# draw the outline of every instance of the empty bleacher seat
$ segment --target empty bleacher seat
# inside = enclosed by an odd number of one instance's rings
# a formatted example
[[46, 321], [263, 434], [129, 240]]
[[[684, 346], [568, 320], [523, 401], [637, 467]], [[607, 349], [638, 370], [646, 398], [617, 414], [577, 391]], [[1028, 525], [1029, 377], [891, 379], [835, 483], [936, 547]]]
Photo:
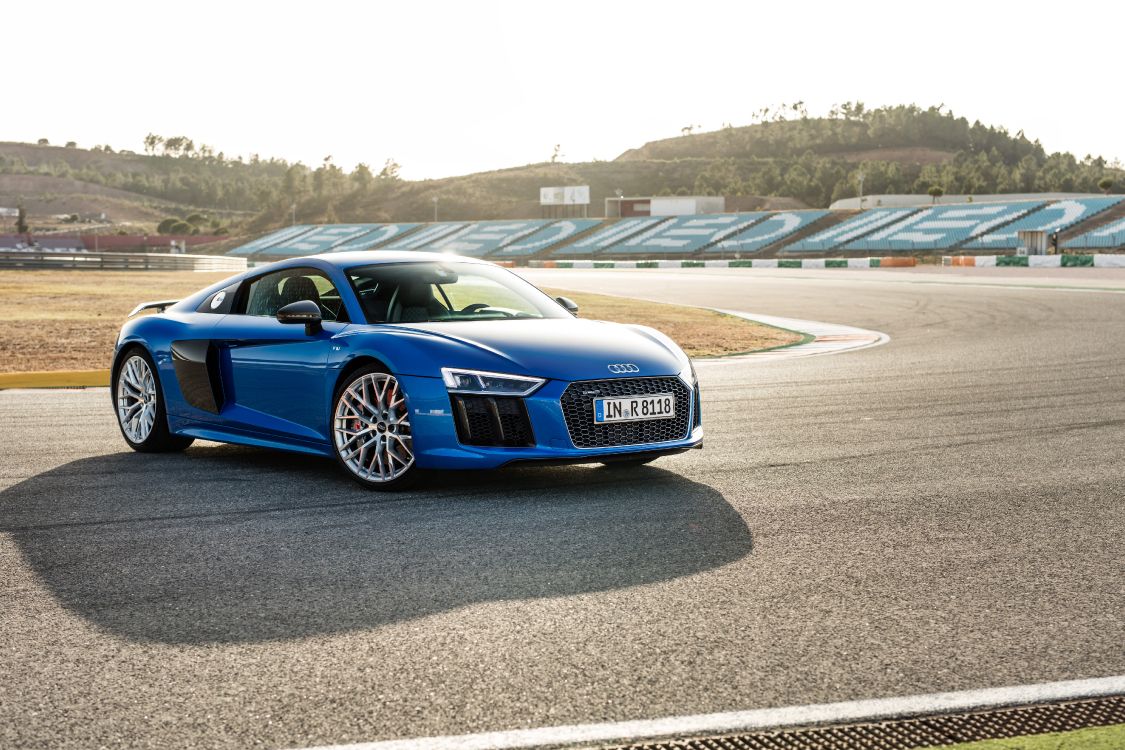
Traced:
[[264, 251], [269, 248], [314, 230], [316, 226], [304, 225], [294, 225], [265, 235], [255, 240], [230, 250], [227, 255], [248, 256]]
[[441, 223], [433, 223], [425, 225], [420, 229], [400, 239], [384, 245], [384, 249], [405, 250], [417, 250], [426, 249], [430, 245], [463, 229], [467, 226], [467, 222], [445, 222]]
[[496, 258], [528, 256], [544, 250], [588, 230], [601, 223], [601, 219], [566, 219], [549, 224], [530, 234], [523, 236], [519, 240], [505, 245], [490, 256]]
[[953, 204], [926, 208], [895, 223], [875, 231], [844, 246], [843, 250], [875, 250], [893, 252], [953, 248], [966, 241], [984, 234], [996, 227], [1010, 223], [1041, 206], [1041, 202], [1014, 202], [1010, 203]]
[[1104, 226], [1079, 235], [1064, 243], [1064, 248], [1071, 249], [1110, 249], [1125, 246], [1125, 217]]
[[612, 249], [613, 253], [647, 254], [652, 255], [672, 253], [690, 253], [743, 231], [762, 219], [765, 214], [757, 213], [737, 214], [689, 215], [675, 217], [632, 236], [615, 245]]
[[519, 221], [489, 221], [473, 223], [422, 248], [428, 251], [442, 252], [479, 257], [485, 256], [542, 228], [547, 224], [548, 220], [521, 220]]
[[1089, 219], [1121, 202], [1125, 196], [1108, 196], [1089, 198], [1069, 199], [1049, 203], [1033, 213], [1019, 220], [999, 228], [994, 232], [986, 232], [975, 235], [975, 239], [964, 247], [973, 249], [993, 249], [1014, 248], [1018, 247], [1018, 231], [1042, 231], [1049, 232], [1062, 231], [1078, 223]]
[[604, 228], [584, 237], [577, 241], [555, 249], [550, 255], [561, 257], [573, 255], [588, 255], [594, 253], [604, 252], [618, 243], [667, 221], [667, 217], [638, 217], [623, 219], [610, 223]]
[[856, 238], [909, 216], [919, 210], [914, 208], [887, 208], [866, 210], [836, 225], [787, 246], [786, 251], [822, 252], [834, 249]]
[[346, 241], [334, 245], [330, 248], [330, 252], [340, 252], [359, 251], [377, 248], [419, 226], [413, 223], [368, 225], [369, 231]]
[[706, 252], [741, 253], [755, 253], [805, 228], [828, 214], [825, 210], [771, 212], [764, 214], [762, 220], [706, 249]]

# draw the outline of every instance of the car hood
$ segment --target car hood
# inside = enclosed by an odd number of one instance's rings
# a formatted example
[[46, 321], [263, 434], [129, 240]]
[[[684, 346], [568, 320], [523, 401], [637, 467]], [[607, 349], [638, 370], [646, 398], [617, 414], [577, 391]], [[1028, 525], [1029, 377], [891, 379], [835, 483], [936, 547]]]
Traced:
[[[619, 376], [608, 369], [610, 364], [634, 364], [638, 371], [626, 373], [633, 377], [676, 375], [688, 366], [688, 360], [677, 345], [661, 333], [649, 328], [602, 321], [569, 318], [565, 319], [531, 319], [418, 323], [395, 327], [425, 334], [458, 348], [467, 347], [480, 354], [485, 362], [497, 362], [488, 367], [516, 373], [563, 380], [586, 380]], [[476, 366], [474, 362], [461, 362], [455, 354], [444, 365], [468, 367]]]

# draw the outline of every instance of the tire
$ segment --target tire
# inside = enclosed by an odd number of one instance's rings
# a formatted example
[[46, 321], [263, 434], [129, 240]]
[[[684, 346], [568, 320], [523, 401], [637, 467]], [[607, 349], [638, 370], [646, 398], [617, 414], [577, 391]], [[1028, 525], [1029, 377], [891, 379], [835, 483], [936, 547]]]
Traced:
[[335, 456], [346, 474], [365, 488], [381, 491], [401, 491], [415, 485], [420, 473], [415, 461], [407, 395], [396, 377], [381, 366], [369, 365], [356, 370], [342, 382], [333, 399], [330, 431]]
[[172, 434], [169, 429], [163, 393], [156, 367], [150, 354], [142, 346], [133, 346], [125, 351], [114, 371], [111, 386], [111, 395], [119, 428], [127, 444], [135, 451], [150, 453], [183, 451], [193, 443], [193, 439]]

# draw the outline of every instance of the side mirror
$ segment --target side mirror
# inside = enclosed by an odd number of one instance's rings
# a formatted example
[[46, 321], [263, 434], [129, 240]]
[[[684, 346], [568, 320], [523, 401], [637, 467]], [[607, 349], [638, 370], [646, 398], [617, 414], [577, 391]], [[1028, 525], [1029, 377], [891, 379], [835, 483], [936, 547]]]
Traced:
[[321, 330], [322, 317], [319, 305], [311, 300], [299, 300], [286, 305], [277, 311], [276, 318], [282, 324], [304, 324], [306, 335], [311, 335]]
[[572, 300], [566, 297], [561, 296], [556, 298], [556, 302], [573, 315], [577, 317], [579, 308], [577, 304]]

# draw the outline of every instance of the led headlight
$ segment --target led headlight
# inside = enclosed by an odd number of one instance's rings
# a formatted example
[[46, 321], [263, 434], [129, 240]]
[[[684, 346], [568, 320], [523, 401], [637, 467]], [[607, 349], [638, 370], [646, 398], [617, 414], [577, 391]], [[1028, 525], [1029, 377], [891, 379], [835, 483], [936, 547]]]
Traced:
[[533, 392], [546, 382], [546, 379], [500, 373], [450, 368], [441, 368], [442, 378], [450, 392], [516, 396], [526, 396]]
[[689, 387], [693, 388], [697, 385], [698, 381], [697, 375], [693, 365], [689, 358], [687, 367], [680, 371], [678, 375]]

